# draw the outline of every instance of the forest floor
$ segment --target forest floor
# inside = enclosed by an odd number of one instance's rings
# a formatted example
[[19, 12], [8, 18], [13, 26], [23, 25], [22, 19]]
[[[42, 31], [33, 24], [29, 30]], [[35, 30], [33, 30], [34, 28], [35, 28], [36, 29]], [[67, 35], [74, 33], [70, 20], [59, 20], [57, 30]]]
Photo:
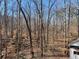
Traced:
[[36, 59], [69, 59], [69, 57], [41, 57], [43, 58], [39, 57], [41, 58], [33, 58]]

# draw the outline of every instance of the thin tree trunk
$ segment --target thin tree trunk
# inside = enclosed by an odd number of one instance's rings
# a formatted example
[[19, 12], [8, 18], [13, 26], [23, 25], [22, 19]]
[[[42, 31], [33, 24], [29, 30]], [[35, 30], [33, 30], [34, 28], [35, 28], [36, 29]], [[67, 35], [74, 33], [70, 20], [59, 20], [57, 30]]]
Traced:
[[65, 21], [65, 25], [64, 29], [65, 33], [65, 41], [64, 39], [65, 45], [65, 49], [66, 47], [66, 0], [64, 0], [64, 6], [65, 10], [64, 15], [65, 19], [64, 17]]
[[27, 28], [29, 33], [30, 41], [30, 46], [31, 50], [32, 58], [34, 57], [33, 47], [32, 40], [31, 30], [28, 23], [28, 19], [27, 19], [25, 14], [21, 6], [20, 5], [18, 0], [17, 1], [17, 2], [22, 13], [26, 23]]
[[42, 37], [42, 31], [43, 19], [43, 0], [41, 0], [41, 12], [40, 16], [41, 24], [40, 22], [41, 28], [41, 33], [40, 31], [41, 36], [40, 40], [41, 38], [41, 51], [42, 51], [41, 55], [43, 58], [43, 37], [42, 39], [43, 35]]
[[[2, 59], [2, 20], [0, 18], [0, 59]], [[1, 16], [0, 15], [0, 17], [1, 17]]]
[[[78, 21], [77, 19], [78, 23], [78, 38], [79, 36], [79, 8], [78, 11]], [[77, 0], [78, 8], [79, 6], [79, 0]]]
[[13, 22], [14, 18], [14, 14], [13, 7], [12, 8], [12, 13], [11, 24], [11, 38], [13, 38], [13, 24], [14, 20]]
[[4, 14], [5, 26], [5, 51], [6, 49], [5, 55], [5, 59], [7, 58], [7, 50], [6, 39], [8, 40], [7, 29], [7, 0], [4, 0], [4, 8], [5, 6]]
[[68, 19], [68, 43], [66, 44], [69, 44], [70, 36], [70, 26], [71, 14], [71, 0], [69, 0], [69, 8]]

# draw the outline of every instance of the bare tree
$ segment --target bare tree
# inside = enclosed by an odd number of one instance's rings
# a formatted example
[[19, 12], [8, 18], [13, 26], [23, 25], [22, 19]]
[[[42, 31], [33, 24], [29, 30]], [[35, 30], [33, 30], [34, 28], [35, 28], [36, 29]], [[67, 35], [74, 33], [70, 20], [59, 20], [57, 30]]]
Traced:
[[31, 30], [28, 23], [28, 19], [27, 19], [25, 14], [21, 6], [20, 5], [19, 1], [17, 0], [17, 2], [19, 6], [19, 8], [23, 15], [26, 22], [26, 25], [29, 33], [30, 41], [30, 46], [31, 50], [32, 58], [34, 57], [33, 47], [32, 43], [32, 39]]
[[8, 39], [7, 28], [7, 0], [4, 0], [4, 4], [5, 10], [4, 11], [4, 15], [5, 27], [5, 39], [6, 37], [5, 42], [5, 51], [6, 49], [5, 55], [5, 59], [7, 58], [7, 51], [6, 40]]
[[[2, 19], [0, 19], [0, 59], [2, 59]], [[1, 12], [0, 10], [0, 17], [2, 17]], [[0, 0], [0, 5], [1, 7], [1, 2], [3, 1]]]
[[[79, 36], [79, 9], [78, 10], [78, 21], [77, 19], [78, 23], [78, 38]], [[77, 0], [78, 8], [79, 8], [79, 4], [79, 0]]]
[[[69, 36], [70, 32], [69, 34], [70, 30], [70, 26], [71, 16], [71, 0], [69, 0], [69, 8], [68, 19], [68, 37], [70, 37], [70, 34]], [[68, 42], [69, 44], [69, 40], [68, 38]]]
[[[2, 20], [0, 18], [0, 59], [2, 59]], [[1, 14], [0, 16], [1, 18]]]
[[12, 13], [11, 24], [11, 36], [13, 39], [13, 29], [14, 25], [13, 27], [14, 20], [13, 22], [14, 18], [14, 14], [13, 5], [12, 8]]
[[[49, 28], [49, 24], [50, 24], [51, 18], [53, 17], [51, 16], [51, 10], [52, 10], [52, 8], [56, 2], [56, 0], [54, 0], [54, 2], [52, 4], [50, 4], [51, 0], [49, 0], [49, 6], [48, 6], [48, 19], [47, 19], [47, 42], [48, 42], [49, 31], [48, 31], [49, 29], [48, 28]], [[48, 43], [47, 44], [48, 44]]]

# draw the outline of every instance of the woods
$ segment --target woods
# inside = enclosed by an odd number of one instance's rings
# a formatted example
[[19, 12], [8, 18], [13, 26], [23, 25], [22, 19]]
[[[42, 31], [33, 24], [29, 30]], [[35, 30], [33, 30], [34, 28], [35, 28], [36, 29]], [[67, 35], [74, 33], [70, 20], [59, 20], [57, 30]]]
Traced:
[[79, 12], [79, 1], [77, 0], [46, 0], [47, 1], [43, 0], [0, 0], [0, 59], [31, 59], [36, 58], [36, 59], [41, 57], [52, 56], [69, 56], [69, 49], [68, 44], [72, 41], [79, 36], [79, 16], [78, 18]]

